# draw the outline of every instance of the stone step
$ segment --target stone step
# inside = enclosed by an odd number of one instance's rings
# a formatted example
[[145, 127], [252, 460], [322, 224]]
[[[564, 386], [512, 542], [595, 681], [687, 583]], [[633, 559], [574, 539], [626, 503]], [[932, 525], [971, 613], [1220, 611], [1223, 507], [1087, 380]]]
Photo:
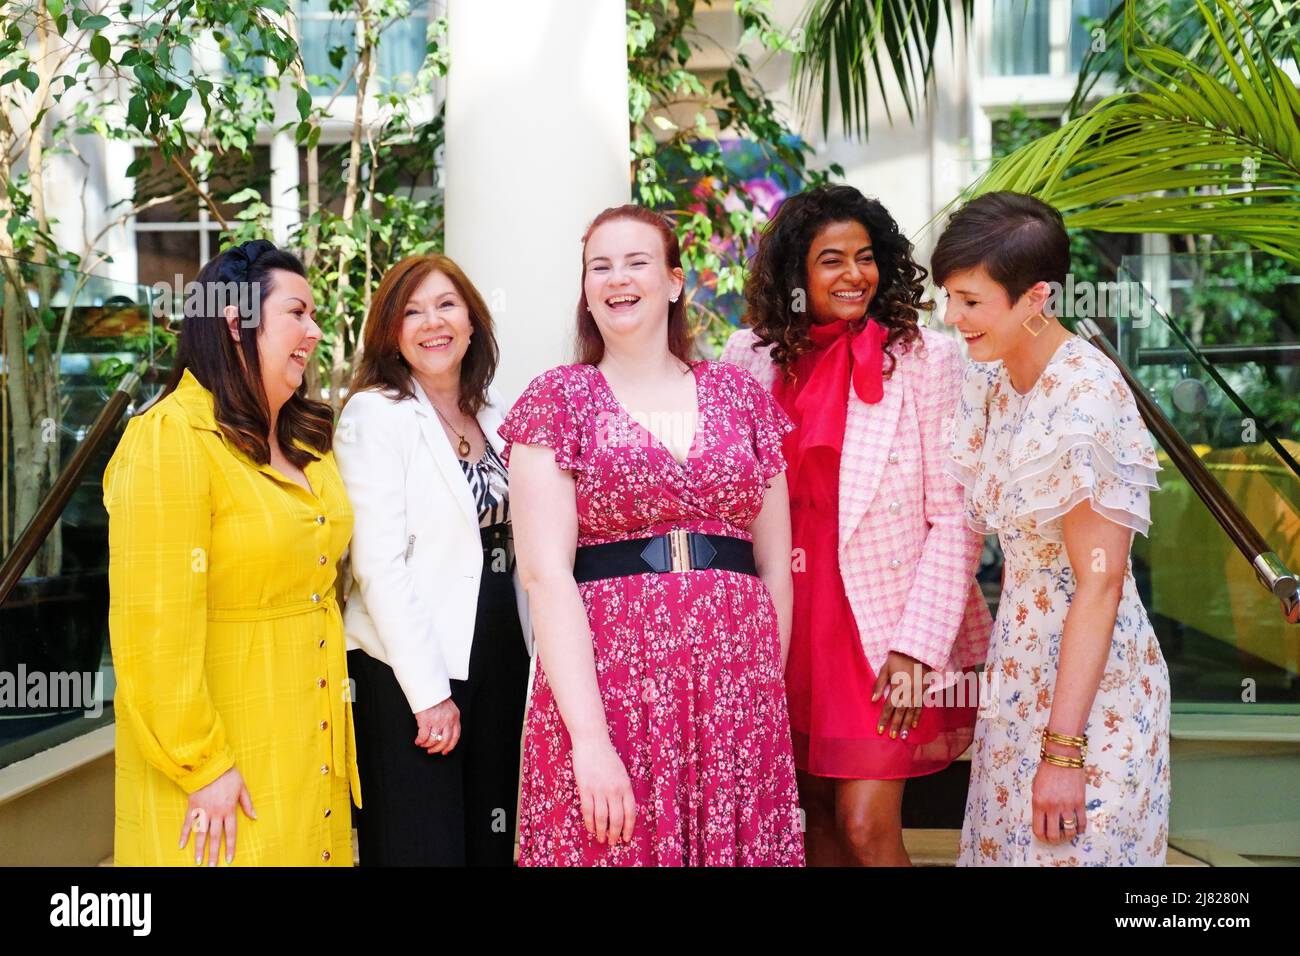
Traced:
[[[904, 844], [915, 866], [948, 867], [954, 866], [957, 859], [960, 831], [953, 829], [904, 829]], [[1166, 866], [1209, 866], [1210, 864], [1171, 846], [1167, 854]]]
[[[954, 829], [904, 829], [904, 844], [915, 866], [954, 867], [958, 852], [959, 831]], [[1183, 866], [1202, 867], [1214, 865], [1171, 846], [1167, 856], [1167, 866]], [[114, 859], [110, 856], [97, 865], [101, 866], [112, 866]], [[356, 830], [353, 834], [354, 860], [356, 864]], [[1193, 850], [1204, 849], [1200, 843], [1186, 848]], [[1221, 865], [1231, 865], [1226, 858]]]

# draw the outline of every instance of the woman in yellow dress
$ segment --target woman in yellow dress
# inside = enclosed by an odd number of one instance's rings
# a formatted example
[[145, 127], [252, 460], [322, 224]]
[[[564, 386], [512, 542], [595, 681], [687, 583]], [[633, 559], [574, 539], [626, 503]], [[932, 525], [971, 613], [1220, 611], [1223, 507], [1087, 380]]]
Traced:
[[105, 502], [110, 518], [110, 636], [117, 683], [115, 862], [120, 865], [352, 865], [349, 793], [360, 804], [343, 628], [336, 596], [336, 568], [351, 536], [352, 512], [332, 455], [333, 418], [328, 407], [305, 398], [303, 374], [321, 334], [302, 265], [294, 256], [261, 239], [230, 249], [206, 265], [189, 290], [175, 371], [162, 399], [130, 422], [104, 477]]

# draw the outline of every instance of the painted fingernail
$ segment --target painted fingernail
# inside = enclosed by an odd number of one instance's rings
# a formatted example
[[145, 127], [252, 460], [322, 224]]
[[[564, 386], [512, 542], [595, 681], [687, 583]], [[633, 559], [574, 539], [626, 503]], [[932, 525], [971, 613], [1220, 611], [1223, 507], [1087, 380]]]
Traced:
[[892, 739], [896, 739], [898, 734], [897, 735], [897, 731], [891, 729], [890, 734], [890, 738]]
[[906, 729], [901, 732], [901, 739], [906, 740], [908, 737], [908, 732]]
[[877, 733], [879, 734], [883, 734], [884, 730], [884, 728], [883, 724], [877, 726]]

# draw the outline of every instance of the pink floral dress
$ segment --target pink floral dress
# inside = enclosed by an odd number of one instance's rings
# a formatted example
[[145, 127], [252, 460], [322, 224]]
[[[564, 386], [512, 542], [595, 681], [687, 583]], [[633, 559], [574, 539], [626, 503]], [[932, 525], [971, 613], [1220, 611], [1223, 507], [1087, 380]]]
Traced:
[[[631, 844], [598, 844], [585, 830], [573, 771], [571, 742], [539, 659], [525, 729], [519, 832], [521, 865], [803, 865], [803, 848], [775, 608], [760, 578], [724, 569], [615, 577], [578, 585], [591, 627], [596, 670], [610, 736], [632, 782], [639, 814]], [[694, 366], [699, 412], [694, 442], [683, 465], [620, 405], [599, 370], [586, 364], [556, 367], [533, 380], [499, 429], [508, 444], [518, 443], [552, 448], [558, 465], [574, 474], [581, 546], [661, 534], [674, 528], [742, 538], [762, 507], [767, 482], [785, 468], [780, 448], [789, 420], [747, 372], [729, 364], [701, 361]]]
[[954, 426], [949, 472], [965, 486], [967, 520], [976, 531], [998, 534], [1004, 557], [1004, 584], [985, 671], [991, 699], [983, 703], [973, 745], [971, 775], [957, 865], [1164, 865], [1170, 796], [1168, 738], [1170, 697], [1168, 671], [1128, 564], [1106, 665], [1086, 726], [1086, 832], [1058, 845], [1041, 842], [1032, 833], [1032, 785], [1039, 762], [1040, 739], [1051, 712], [1062, 632], [1076, 584], [1064, 542], [1060, 518], [1082, 501], [1112, 521], [1144, 534], [1149, 530], [1149, 494], [1159, 468], [1150, 437], [1127, 386], [1113, 362], [1077, 336], [1064, 342], [1027, 395], [1016, 392], [1002, 363], [973, 364], [968, 368]]

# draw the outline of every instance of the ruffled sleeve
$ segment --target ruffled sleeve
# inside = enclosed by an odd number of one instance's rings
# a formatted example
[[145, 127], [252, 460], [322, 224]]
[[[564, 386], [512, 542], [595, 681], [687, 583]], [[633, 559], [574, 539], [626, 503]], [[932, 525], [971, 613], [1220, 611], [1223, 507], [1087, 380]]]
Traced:
[[578, 472], [582, 466], [582, 443], [578, 417], [575, 410], [567, 368], [562, 366], [551, 369], [533, 379], [506, 416], [497, 433], [506, 441], [502, 456], [507, 465], [513, 444], [544, 446], [553, 450], [558, 468]]
[[986, 363], [968, 363], [964, 372], [959, 400], [952, 418], [948, 424], [948, 456], [943, 470], [968, 490], [974, 486], [987, 439], [989, 397], [997, 366]]
[[765, 482], [785, 470], [787, 465], [782, 448], [785, 435], [796, 427], [770, 392], [763, 388], [750, 372], [738, 366], [727, 365], [737, 381], [741, 406], [748, 414], [753, 430], [753, 450], [760, 467], [761, 476]]
[[1157, 488], [1156, 474], [1159, 469], [1151, 437], [1141, 418], [1134, 399], [1120, 373], [1107, 358], [1089, 347], [1048, 369], [1026, 408], [1009, 454], [1009, 477], [1003, 494], [1002, 511], [1009, 521], [1032, 516], [1039, 534], [1052, 540], [1062, 540], [1061, 518], [1082, 501], [1090, 500], [1092, 508], [1107, 519], [1145, 535], [1150, 527], [1149, 491]]

